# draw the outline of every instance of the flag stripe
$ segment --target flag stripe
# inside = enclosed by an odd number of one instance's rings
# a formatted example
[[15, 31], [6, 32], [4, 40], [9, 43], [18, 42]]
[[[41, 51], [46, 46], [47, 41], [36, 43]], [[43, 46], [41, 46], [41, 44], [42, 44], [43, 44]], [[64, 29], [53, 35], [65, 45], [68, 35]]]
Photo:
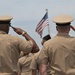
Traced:
[[39, 32], [44, 29], [48, 24], [49, 26], [49, 24], [48, 20], [43, 23], [43, 26], [39, 27], [41, 28], [36, 30]]
[[44, 28], [49, 25], [48, 17], [48, 13], [46, 12], [44, 16], [40, 21], [37, 26], [35, 31], [41, 36], [39, 37], [42, 37], [42, 33]]
[[45, 27], [49, 25], [48, 23], [44, 23], [44, 26], [39, 30], [38, 31], [38, 32], [42, 31]]
[[41, 30], [40, 31], [46, 27], [48, 24], [49, 26], [48, 18], [47, 21], [44, 22], [42, 26], [40, 26], [37, 30], [37, 31]]
[[37, 32], [38, 30], [39, 29], [43, 26], [40, 24], [43, 24], [44, 20], [41, 20], [41, 21], [38, 25], [36, 29]]

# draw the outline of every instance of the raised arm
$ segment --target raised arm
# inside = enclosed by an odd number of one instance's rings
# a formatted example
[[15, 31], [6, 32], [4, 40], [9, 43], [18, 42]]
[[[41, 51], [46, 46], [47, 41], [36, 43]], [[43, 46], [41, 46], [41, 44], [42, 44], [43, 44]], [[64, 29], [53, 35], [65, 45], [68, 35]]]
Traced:
[[31, 40], [33, 43], [33, 47], [31, 53], [35, 53], [39, 51], [39, 47], [38, 46], [32, 37], [25, 31], [20, 28], [16, 28], [11, 26], [16, 33], [25, 37], [27, 41]]

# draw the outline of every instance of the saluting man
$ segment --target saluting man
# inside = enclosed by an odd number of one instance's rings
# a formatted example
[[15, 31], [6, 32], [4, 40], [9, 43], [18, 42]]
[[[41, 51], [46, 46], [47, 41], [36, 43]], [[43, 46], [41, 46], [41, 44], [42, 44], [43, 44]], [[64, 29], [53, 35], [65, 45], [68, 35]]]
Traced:
[[36, 43], [28, 34], [26, 34], [28, 33], [23, 30], [19, 28], [16, 28], [12, 27], [15, 32], [20, 35], [21, 35], [26, 38], [26, 40], [22, 39], [17, 36], [13, 36], [8, 34], [9, 32], [9, 28], [11, 25], [10, 24], [12, 23], [10, 23], [13, 17], [11, 16], [0, 16], [0, 75], [17, 75], [18, 67], [17, 69], [17, 64], [19, 57], [20, 51], [25, 51], [29, 53], [31, 53], [29, 52], [35, 53], [39, 51], [39, 49]]
[[64, 14], [62, 15], [56, 16], [53, 20], [54, 23], [56, 23], [56, 29], [58, 33], [57, 34], [55, 37], [48, 41], [44, 44], [40, 54], [39, 56], [39, 60], [41, 61], [40, 69], [41, 75], [47, 75], [47, 68], [46, 70], [48, 62], [49, 62], [50, 66], [50, 75], [75, 75], [75, 38], [69, 35], [70, 29], [71, 27], [72, 29], [71, 23], [74, 19], [73, 17], [69, 15]]

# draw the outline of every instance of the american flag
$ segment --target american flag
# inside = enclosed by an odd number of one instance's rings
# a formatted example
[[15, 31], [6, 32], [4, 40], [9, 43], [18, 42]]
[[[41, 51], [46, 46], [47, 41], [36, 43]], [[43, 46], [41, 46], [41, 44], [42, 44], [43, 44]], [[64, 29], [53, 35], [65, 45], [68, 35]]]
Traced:
[[39, 34], [42, 39], [42, 37], [43, 29], [47, 26], [49, 25], [48, 16], [48, 12], [46, 12], [44, 16], [40, 21], [37, 26], [35, 31]]

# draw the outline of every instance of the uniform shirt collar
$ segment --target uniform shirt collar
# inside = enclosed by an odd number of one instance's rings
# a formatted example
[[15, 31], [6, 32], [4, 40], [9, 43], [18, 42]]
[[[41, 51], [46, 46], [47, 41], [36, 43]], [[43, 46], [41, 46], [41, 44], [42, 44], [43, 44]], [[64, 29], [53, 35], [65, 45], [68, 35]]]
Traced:
[[58, 33], [57, 36], [71, 36], [69, 34], [65, 33]]

